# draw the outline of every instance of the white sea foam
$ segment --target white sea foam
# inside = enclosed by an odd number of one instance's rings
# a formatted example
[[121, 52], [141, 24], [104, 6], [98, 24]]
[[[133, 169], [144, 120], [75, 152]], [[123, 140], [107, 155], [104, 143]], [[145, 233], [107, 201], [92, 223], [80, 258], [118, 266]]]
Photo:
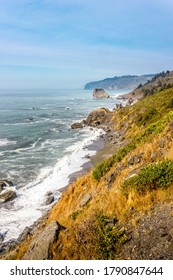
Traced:
[[12, 141], [5, 138], [4, 139], [0, 139], [0, 146], [2, 146], [13, 145], [17, 143], [16, 141]]
[[18, 236], [25, 227], [30, 225], [42, 215], [50, 206], [45, 206], [45, 195], [48, 191], [52, 191], [58, 199], [61, 196], [58, 190], [68, 185], [69, 181], [69, 175], [81, 169], [83, 164], [87, 161], [86, 155], [93, 156], [95, 152], [86, 148], [104, 132], [96, 129], [91, 131], [89, 128], [83, 128], [84, 136], [88, 136], [83, 141], [79, 141], [74, 144], [70, 147], [66, 149], [67, 155], [66, 155], [58, 161], [54, 167], [43, 168], [35, 181], [18, 190], [18, 196], [13, 202], [12, 206], [7, 208], [1, 208], [0, 215], [0, 219], [1, 229], [7, 232], [5, 237], [5, 241], [6, 241], [12, 238], [17, 238]]

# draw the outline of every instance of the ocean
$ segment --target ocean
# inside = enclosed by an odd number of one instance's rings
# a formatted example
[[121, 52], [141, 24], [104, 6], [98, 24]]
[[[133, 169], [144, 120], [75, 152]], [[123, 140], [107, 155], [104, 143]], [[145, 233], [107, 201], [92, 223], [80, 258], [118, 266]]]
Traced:
[[50, 207], [50, 205], [45, 205], [45, 197], [46, 193], [51, 191], [54, 195], [57, 201], [61, 194], [58, 190], [68, 185], [70, 174], [79, 171], [84, 163], [88, 161], [88, 156], [92, 156], [97, 152], [92, 149], [88, 149], [90, 145], [99, 138], [103, 131], [99, 129], [91, 129], [88, 127], [72, 130], [71, 124], [85, 119], [90, 112], [94, 109], [104, 107], [113, 109], [116, 103], [121, 102], [115, 99], [120, 94], [126, 92], [122, 91], [111, 91], [111, 99], [95, 100], [92, 97], [92, 91], [86, 90], [0, 90], [0, 180], [9, 180], [13, 182], [17, 197], [12, 201], [0, 204], [0, 232], [4, 237], [4, 242], [17, 237], [27, 225], [29, 226], [44, 214]]

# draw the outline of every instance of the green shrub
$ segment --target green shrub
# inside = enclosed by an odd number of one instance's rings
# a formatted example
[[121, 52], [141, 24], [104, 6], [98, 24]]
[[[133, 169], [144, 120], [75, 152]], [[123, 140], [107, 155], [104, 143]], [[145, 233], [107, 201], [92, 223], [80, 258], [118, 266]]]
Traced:
[[144, 125], [149, 121], [153, 119], [153, 117], [155, 117], [158, 113], [158, 111], [154, 108], [150, 108], [143, 113], [144, 114], [139, 114], [136, 120], [137, 125]]
[[116, 218], [110, 217], [104, 216], [106, 215], [99, 214], [98, 216], [97, 214], [98, 230], [98, 242], [99, 258], [103, 260], [108, 260], [115, 259], [115, 255], [117, 251], [119, 244], [121, 244], [125, 243], [128, 239], [124, 228], [120, 228], [117, 226], [117, 222], [118, 222]]
[[122, 187], [122, 191], [127, 195], [130, 190], [134, 190], [140, 193], [144, 193], [144, 192], [149, 190], [149, 191], [160, 188], [164, 188], [168, 187], [172, 182], [173, 184], [173, 161], [171, 160], [167, 160], [165, 161], [151, 164], [141, 169], [138, 175], [136, 175], [128, 179], [123, 183]]
[[93, 176], [95, 180], [99, 181], [104, 174], [106, 174], [107, 171], [113, 166], [114, 162], [114, 158], [112, 157], [109, 158], [109, 159], [102, 162], [97, 165], [96, 166], [93, 171]]

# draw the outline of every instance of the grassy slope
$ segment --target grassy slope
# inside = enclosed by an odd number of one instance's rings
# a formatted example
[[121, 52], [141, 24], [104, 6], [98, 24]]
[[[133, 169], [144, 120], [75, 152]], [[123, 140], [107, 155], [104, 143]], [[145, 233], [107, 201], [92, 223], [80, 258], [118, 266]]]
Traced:
[[[148, 210], [152, 207], [155, 202], [168, 200], [172, 199], [172, 191], [173, 186], [170, 183], [169, 188], [160, 188], [152, 191], [148, 191], [142, 195], [136, 192], [131, 192], [125, 197], [120, 189], [124, 180], [132, 170], [139, 168], [153, 162], [162, 161], [167, 158], [173, 159], [172, 154], [172, 133], [170, 127], [170, 123], [173, 118], [173, 112], [171, 102], [173, 95], [173, 89], [169, 89], [151, 96], [149, 96], [130, 107], [127, 107], [117, 112], [112, 113], [112, 119], [116, 120], [116, 129], [123, 127], [127, 143], [135, 142], [135, 145], [124, 153], [121, 148], [120, 155], [123, 154], [119, 161], [117, 159], [109, 166], [109, 160], [105, 161], [105, 166], [108, 162], [108, 167], [98, 181], [93, 178], [93, 171], [79, 179], [73, 184], [69, 188], [51, 212], [49, 222], [55, 219], [68, 229], [62, 233], [58, 243], [54, 245], [54, 258], [76, 259], [109, 258], [116, 258], [116, 246], [119, 247], [122, 242], [121, 232], [124, 223], [129, 217], [128, 215], [129, 209], [134, 208], [136, 212]], [[106, 228], [105, 218], [109, 220], [118, 219], [118, 229], [113, 229], [113, 232]], [[142, 161], [129, 167], [128, 158], [141, 153], [143, 153]], [[89, 192], [92, 198], [84, 207], [80, 206], [81, 199]], [[106, 178], [113, 173], [117, 173], [110, 189], [108, 188]], [[113, 237], [118, 239], [117, 243]], [[100, 249], [106, 247], [105, 251]], [[98, 165], [95, 170], [100, 167]]]
[[[56, 220], [67, 229], [62, 230], [59, 237], [58, 242], [54, 244], [52, 250], [54, 259], [118, 259], [122, 244], [128, 242], [128, 234], [126, 228], [127, 221], [135, 225], [138, 218], [142, 213], [147, 213], [152, 207], [160, 202], [164, 202], [171, 203], [173, 198], [173, 189], [172, 178], [169, 178], [168, 186], [158, 188], [140, 193], [130, 187], [127, 194], [122, 191], [124, 182], [130, 175], [138, 173], [141, 168], [152, 163], [162, 162], [166, 159], [173, 160], [173, 150], [172, 145], [173, 129], [171, 125], [173, 118], [173, 88], [171, 88], [147, 97], [132, 106], [120, 109], [114, 112], [108, 113], [115, 130], [123, 130], [126, 145], [122, 148], [113, 156], [109, 159], [98, 165], [88, 174], [77, 179], [63, 194], [61, 198], [51, 211], [47, 223]], [[29, 243], [21, 246], [15, 258], [21, 258]], [[130, 159], [141, 154], [141, 159], [133, 164], [128, 163]], [[87, 195], [90, 195], [90, 199], [85, 205], [81, 206], [82, 199]], [[130, 214], [133, 208], [133, 216]]]

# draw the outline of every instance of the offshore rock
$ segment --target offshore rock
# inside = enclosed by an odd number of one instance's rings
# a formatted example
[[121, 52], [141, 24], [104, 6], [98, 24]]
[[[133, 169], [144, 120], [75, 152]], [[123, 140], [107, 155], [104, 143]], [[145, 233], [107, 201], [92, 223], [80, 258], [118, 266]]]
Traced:
[[6, 187], [12, 187], [13, 185], [13, 183], [11, 181], [7, 180], [0, 180], [0, 192]]
[[54, 221], [53, 222], [43, 229], [43, 231], [35, 236], [32, 241], [28, 249], [23, 258], [23, 260], [46, 260], [51, 259], [52, 255], [51, 254], [51, 248], [54, 242], [56, 242], [58, 238], [60, 230], [62, 228], [58, 222]]
[[17, 196], [15, 191], [13, 190], [8, 190], [4, 192], [1, 192], [0, 195], [0, 203], [4, 203], [8, 201], [10, 201], [16, 198]]
[[95, 88], [93, 92], [93, 97], [94, 99], [98, 99], [109, 98], [110, 97], [106, 91], [104, 89], [100, 88]]
[[71, 129], [79, 129], [83, 128], [83, 124], [81, 123], [75, 123], [71, 125]]

